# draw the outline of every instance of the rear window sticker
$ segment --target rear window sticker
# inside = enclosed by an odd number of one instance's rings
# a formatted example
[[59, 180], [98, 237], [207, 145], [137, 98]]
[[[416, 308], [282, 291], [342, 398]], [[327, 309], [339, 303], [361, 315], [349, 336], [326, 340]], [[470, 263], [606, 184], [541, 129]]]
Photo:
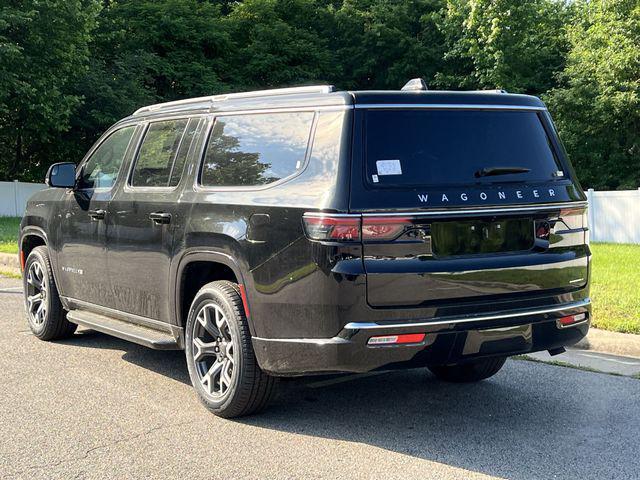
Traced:
[[402, 171], [401, 164], [399, 159], [390, 159], [386, 160], [377, 160], [376, 163], [377, 173], [379, 176], [386, 175], [401, 175]]

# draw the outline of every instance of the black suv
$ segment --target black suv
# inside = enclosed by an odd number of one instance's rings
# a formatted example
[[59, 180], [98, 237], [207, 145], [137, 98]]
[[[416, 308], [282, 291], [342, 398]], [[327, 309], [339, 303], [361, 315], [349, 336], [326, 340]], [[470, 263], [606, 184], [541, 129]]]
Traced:
[[218, 416], [233, 417], [258, 411], [267, 404], [279, 376], [427, 366], [440, 379], [462, 382], [482, 380], [498, 372], [509, 355], [542, 350], [558, 353], [586, 335], [590, 321], [588, 236], [585, 198], [543, 103], [534, 97], [495, 91], [463, 92], [429, 91], [417, 80], [400, 91], [337, 92], [327, 85], [213, 96], [143, 107], [108, 130], [77, 167], [72, 163], [53, 164], [47, 175], [48, 188], [31, 197], [21, 225], [20, 248], [28, 321], [34, 334], [45, 341], [69, 336], [80, 325], [156, 349], [185, 349], [190, 378], [203, 403]]

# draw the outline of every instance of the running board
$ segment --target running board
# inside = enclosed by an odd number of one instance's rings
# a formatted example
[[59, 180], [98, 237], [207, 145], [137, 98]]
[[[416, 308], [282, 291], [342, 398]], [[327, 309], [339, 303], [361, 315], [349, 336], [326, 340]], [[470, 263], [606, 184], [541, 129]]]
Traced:
[[67, 313], [67, 319], [71, 322], [90, 329], [154, 349], [163, 350], [175, 350], [180, 349], [177, 341], [171, 333], [161, 331], [119, 320], [103, 315], [83, 310], [72, 310]]

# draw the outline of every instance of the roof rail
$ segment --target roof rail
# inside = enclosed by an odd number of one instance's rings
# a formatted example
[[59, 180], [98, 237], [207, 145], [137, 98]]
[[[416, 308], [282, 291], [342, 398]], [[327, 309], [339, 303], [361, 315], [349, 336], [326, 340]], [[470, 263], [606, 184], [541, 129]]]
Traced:
[[505, 94], [509, 93], [505, 90], [503, 89], [487, 89], [483, 90], [472, 90], [469, 92], [474, 93], [487, 93], [494, 94], [498, 93], [499, 94]]
[[330, 93], [335, 90], [333, 85], [317, 85], [313, 86], [308, 86], [273, 89], [233, 93], [193, 98], [168, 102], [160, 103], [140, 108], [133, 113], [134, 116], [155, 111], [192, 104], [222, 101], [233, 99], [251, 98], [300, 94], [310, 94], [314, 93], [323, 94]]

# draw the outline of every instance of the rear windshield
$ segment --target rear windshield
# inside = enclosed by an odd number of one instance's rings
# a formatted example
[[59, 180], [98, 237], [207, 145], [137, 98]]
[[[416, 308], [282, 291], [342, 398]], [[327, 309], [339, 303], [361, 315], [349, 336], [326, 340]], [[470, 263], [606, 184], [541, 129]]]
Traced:
[[544, 182], [561, 178], [565, 175], [555, 158], [545, 130], [537, 113], [529, 111], [420, 110], [369, 110], [366, 114], [366, 142], [367, 174], [369, 182], [377, 186], [398, 187], [433, 185], [464, 185], [513, 182]]

